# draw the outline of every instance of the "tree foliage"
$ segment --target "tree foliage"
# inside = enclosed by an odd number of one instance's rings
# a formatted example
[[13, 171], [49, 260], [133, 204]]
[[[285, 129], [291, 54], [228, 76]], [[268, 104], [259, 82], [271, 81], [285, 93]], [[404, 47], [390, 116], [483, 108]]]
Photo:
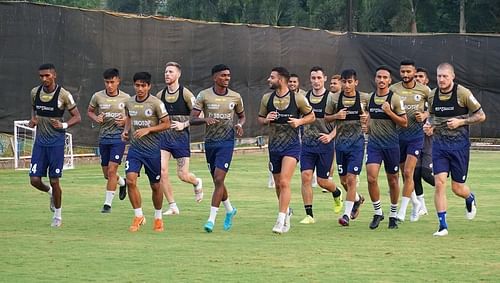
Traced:
[[[339, 31], [346, 31], [351, 16], [354, 31], [375, 32], [459, 32], [460, 2], [465, 1], [465, 24], [467, 32], [496, 33], [500, 32], [500, 0], [340, 0], [35, 0], [29, 2], [38, 2], [86, 8], [104, 8], [115, 11], [148, 15], [160, 15], [199, 20], [238, 23], [262, 24], [286, 26], [300, 26]], [[349, 11], [349, 2], [353, 3], [353, 10]]]

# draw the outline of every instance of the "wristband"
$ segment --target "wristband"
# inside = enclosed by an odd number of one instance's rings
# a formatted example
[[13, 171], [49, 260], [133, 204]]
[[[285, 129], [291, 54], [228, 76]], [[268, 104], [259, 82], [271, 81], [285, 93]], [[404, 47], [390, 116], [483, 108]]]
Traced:
[[67, 129], [68, 127], [68, 123], [63, 122], [62, 125], [62, 129]]
[[238, 126], [242, 128], [242, 125], [239, 123], [234, 126]]

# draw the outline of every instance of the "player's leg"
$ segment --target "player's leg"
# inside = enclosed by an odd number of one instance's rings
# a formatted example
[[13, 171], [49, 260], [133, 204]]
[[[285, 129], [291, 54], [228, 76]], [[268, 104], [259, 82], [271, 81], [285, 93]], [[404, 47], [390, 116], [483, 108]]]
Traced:
[[433, 162], [433, 166], [435, 183], [435, 188], [434, 201], [438, 219], [439, 225], [438, 231], [433, 234], [435, 236], [444, 236], [448, 235], [447, 224], [446, 220], [447, 208], [446, 185], [448, 174], [450, 170], [450, 161], [446, 152], [439, 149], [433, 148], [432, 158]]
[[152, 192], [152, 200], [155, 211], [154, 212], [154, 217], [153, 230], [157, 232], [162, 232], [164, 229], [162, 217], [163, 191], [160, 185], [161, 177], [161, 155], [159, 156], [151, 157], [145, 159], [145, 172], [148, 177], [150, 185]]
[[176, 159], [177, 161], [177, 174], [178, 178], [184, 182], [188, 183], [193, 185], [193, 188], [195, 196], [195, 201], [199, 203], [203, 200], [203, 187], [201, 178], [197, 178], [193, 173], [189, 171], [190, 158], [188, 157], [180, 157]]
[[303, 150], [302, 149], [300, 157], [301, 181], [301, 193], [304, 207], [306, 215], [304, 219], [299, 223], [304, 224], [314, 224], [315, 222], [313, 212], [313, 200], [312, 181], [314, 172], [315, 164], [316, 154]]
[[389, 222], [388, 229], [394, 229], [398, 228], [397, 223], [397, 209], [400, 192], [399, 179], [399, 171], [400, 153], [399, 148], [387, 149], [383, 150], [383, 154], [384, 166], [389, 187], [391, 204], [390, 207]]
[[133, 149], [129, 149], [127, 159], [125, 163], [125, 167], [127, 187], [129, 199], [131, 204], [134, 211], [134, 218], [132, 224], [129, 228], [129, 231], [134, 232], [138, 231], [141, 225], [145, 224], [145, 218], [143, 214], [142, 207], [142, 201], [140, 192], [137, 186], [137, 180], [138, 176], [143, 164], [143, 162], [137, 152]]
[[332, 193], [333, 203], [333, 208], [334, 212], [338, 214], [341, 210], [343, 206], [342, 192], [340, 188], [338, 188], [335, 182], [330, 178], [330, 170], [332, 166], [333, 162], [333, 155], [329, 152], [324, 153], [318, 153], [317, 156], [315, 165], [316, 169], [317, 181], [319, 186], [328, 192]]
[[159, 184], [162, 191], [168, 201], [169, 207], [164, 213], [164, 215], [178, 215], [180, 211], [179, 210], [175, 201], [173, 190], [173, 188], [170, 182], [168, 174], [169, 168], [169, 161], [171, 157], [171, 153], [167, 150], [162, 149], [160, 152], [161, 156], [161, 175]]
[[452, 183], [452, 190], [454, 194], [464, 199], [465, 199], [466, 213], [466, 218], [470, 220], [474, 219], [476, 214], [476, 206], [475, 195], [471, 191], [469, 187], [465, 183], [467, 176], [468, 172], [469, 156], [469, 148], [467, 148], [462, 150], [458, 150], [451, 153], [450, 168]]
[[416, 198], [412, 199], [411, 196], [414, 189], [414, 177], [413, 177], [417, 161], [417, 157], [408, 153], [401, 169], [403, 172], [403, 190], [401, 204], [399, 211], [397, 215], [398, 220], [403, 221], [405, 220], [407, 207], [410, 201], [414, 201], [412, 203], [413, 206], [412, 211], [410, 218], [410, 221], [418, 221], [418, 212], [420, 209], [420, 203]]
[[301, 162], [302, 171], [301, 172], [301, 193], [305, 210], [306, 216], [300, 223], [303, 224], [314, 224], [315, 222], [313, 212], [313, 194], [312, 187], [313, 169], [304, 170], [303, 166], [304, 162]]
[[62, 225], [62, 191], [59, 180], [62, 176], [62, 172], [64, 164], [64, 144], [63, 146], [47, 147], [46, 150], [46, 156], [49, 161], [48, 165], [48, 174], [50, 181], [50, 185], [52, 189], [52, 195], [54, 206], [54, 214], [53, 218], [52, 227], [58, 227]]
[[[287, 216], [289, 212], [289, 207], [291, 196], [291, 192], [290, 183], [298, 161], [298, 152], [295, 157], [289, 156], [283, 156], [281, 162], [281, 172], [279, 173], [279, 177], [274, 181], [280, 183], [276, 185], [278, 189], [279, 187], [279, 192], [277, 192], [279, 203], [279, 211], [277, 221], [272, 231], [276, 233], [280, 234], [284, 232], [285, 223]], [[273, 175], [276, 177], [277, 174]]]

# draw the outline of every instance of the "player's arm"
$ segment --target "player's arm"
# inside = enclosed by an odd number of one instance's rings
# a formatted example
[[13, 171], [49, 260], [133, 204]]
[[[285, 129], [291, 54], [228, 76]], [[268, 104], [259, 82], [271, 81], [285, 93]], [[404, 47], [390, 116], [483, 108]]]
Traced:
[[314, 112], [315, 111], [310, 111], [309, 113], [305, 115], [300, 118], [289, 118], [288, 123], [290, 125], [294, 128], [296, 128], [303, 125], [309, 124], [314, 122], [316, 118]]
[[191, 124], [189, 125], [204, 125], [202, 124], [211, 125], [219, 122], [217, 119], [208, 117], [200, 117], [201, 112], [202, 114], [201, 110], [194, 108], [191, 111], [189, 123]]
[[129, 109], [125, 108], [124, 129], [121, 135], [121, 137], [122, 141], [127, 142], [129, 139], [129, 132], [131, 128], [131, 121], [128, 110]]
[[301, 114], [302, 112], [302, 117], [300, 118], [289, 118], [288, 123], [290, 125], [294, 128], [296, 128], [302, 125], [304, 125], [309, 124], [314, 122], [316, 118], [313, 109], [304, 95], [298, 95], [297, 94], [296, 99], [297, 106], [300, 111]]
[[336, 127], [334, 127], [332, 131], [327, 134], [323, 133], [320, 133], [320, 135], [319, 139], [322, 143], [327, 144], [329, 143], [335, 138], [336, 134]]
[[98, 116], [96, 113], [96, 108], [91, 105], [89, 105], [87, 111], [87, 116], [93, 121], [99, 124], [103, 123], [104, 113], [100, 113]]
[[244, 111], [240, 113], [237, 113], [238, 118], [238, 122], [235, 126], [236, 134], [241, 137], [242, 136], [244, 132], [243, 130], [243, 126], [246, 121], [246, 117]]
[[51, 123], [54, 128], [59, 129], [65, 129], [73, 126], [81, 122], [81, 116], [79, 111], [77, 107], [75, 106], [69, 110], [71, 117], [67, 122], [63, 122], [58, 119], [51, 119]]
[[394, 95], [392, 98], [391, 103], [387, 101], [383, 102], [382, 109], [386, 115], [388, 115], [394, 123], [395, 123], [399, 126], [405, 128], [408, 126], [408, 121], [407, 116], [404, 110], [404, 106], [403, 103], [399, 97], [399, 96]]

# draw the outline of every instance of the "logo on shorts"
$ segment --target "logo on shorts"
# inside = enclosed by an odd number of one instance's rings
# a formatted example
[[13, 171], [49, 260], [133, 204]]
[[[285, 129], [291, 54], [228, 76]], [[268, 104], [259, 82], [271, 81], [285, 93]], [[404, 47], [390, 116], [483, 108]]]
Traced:
[[160, 175], [158, 175], [154, 178], [157, 180], [160, 180]]
[[464, 181], [466, 180], [466, 176], [465, 174], [462, 178], [463, 182]]
[[55, 173], [58, 174], [62, 171], [58, 168], [56, 170], [55, 168]]
[[399, 167], [397, 166], [395, 166], [394, 169], [394, 171], [398, 171]]
[[415, 150], [415, 154], [417, 157], [420, 153], [420, 151], [419, 150]]
[[269, 166], [267, 167], [269, 167], [269, 171], [272, 172], [273, 172], [273, 166], [272, 162], [269, 162]]
[[431, 169], [433, 168], [433, 164], [431, 162], [429, 165], [430, 170]]
[[353, 168], [356, 173], [359, 169], [357, 166]]
[[225, 163], [224, 166], [226, 169], [230, 166], [229, 165], [228, 163]]
[[149, 117], [153, 115], [153, 113], [152, 109], [146, 109], [144, 113], [145, 113], [145, 116]]
[[115, 155], [115, 159], [117, 160], [121, 157], [119, 155]]

